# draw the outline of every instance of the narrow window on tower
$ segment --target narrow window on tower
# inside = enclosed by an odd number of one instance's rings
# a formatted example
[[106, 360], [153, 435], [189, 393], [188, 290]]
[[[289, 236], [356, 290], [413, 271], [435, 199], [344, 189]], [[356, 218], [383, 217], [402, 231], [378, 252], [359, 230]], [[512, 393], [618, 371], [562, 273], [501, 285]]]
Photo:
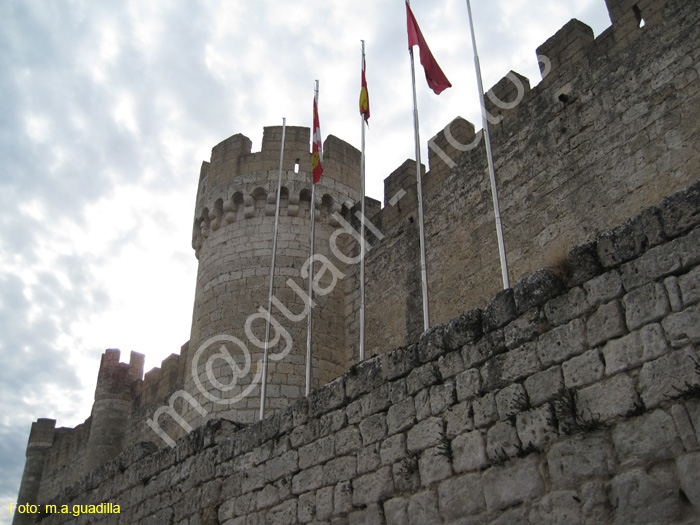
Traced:
[[642, 16], [641, 10], [639, 8], [637, 4], [636, 3], [633, 7], [633, 11], [636, 17], [638, 26], [639, 28], [643, 28], [645, 25], [645, 21]]
[[294, 172], [297, 173], [299, 172], [299, 166], [300, 162], [298, 157], [295, 162]]

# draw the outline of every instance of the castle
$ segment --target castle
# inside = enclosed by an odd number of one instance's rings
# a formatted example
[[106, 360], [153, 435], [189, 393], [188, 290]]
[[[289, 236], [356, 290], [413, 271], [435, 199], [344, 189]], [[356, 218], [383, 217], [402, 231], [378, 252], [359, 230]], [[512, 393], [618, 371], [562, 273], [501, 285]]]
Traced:
[[[677, 0], [606, 0], [613, 25], [596, 39], [588, 26], [574, 19], [537, 49], [544, 80], [531, 89], [528, 80], [512, 71], [486, 94], [490, 127], [512, 289], [502, 290], [485, 154], [475, 126], [459, 117], [429, 141], [429, 164], [423, 182], [431, 330], [422, 330], [415, 162], [407, 161], [385, 179], [385, 205], [367, 198], [366, 310], [366, 362], [358, 363], [359, 295], [360, 152], [332, 135], [324, 142], [324, 173], [311, 203], [309, 128], [286, 127], [267, 393], [268, 417], [257, 423], [268, 283], [282, 127], [265, 128], [260, 152], [252, 152], [249, 138], [236, 134], [215, 146], [199, 177], [191, 243], [199, 262], [190, 341], [144, 377], [143, 356], [132, 351], [129, 364], [121, 363], [118, 349], [103, 353], [91, 416], [77, 428], [55, 428], [54, 420], [40, 419], [32, 425], [18, 503], [37, 505], [41, 513], [15, 513], [15, 523], [299, 523], [553, 522], [688, 521], [700, 512], [700, 386], [698, 266], [700, 262], [700, 13], [694, 3]], [[305, 397], [306, 304], [310, 214], [316, 217], [312, 393]], [[46, 505], [119, 504], [120, 514], [65, 515], [46, 509]]]

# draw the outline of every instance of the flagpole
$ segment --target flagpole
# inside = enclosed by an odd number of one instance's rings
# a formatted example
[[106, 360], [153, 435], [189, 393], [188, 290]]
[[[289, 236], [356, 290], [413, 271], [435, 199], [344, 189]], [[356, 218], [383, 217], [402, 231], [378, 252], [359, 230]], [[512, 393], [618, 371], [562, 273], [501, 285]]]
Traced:
[[[311, 378], [312, 340], [313, 286], [313, 261], [314, 249], [315, 227], [315, 184], [313, 180], [313, 172], [312, 174], [311, 187], [310, 218], [311, 222], [310, 235], [310, 255], [308, 293], [309, 303], [307, 329], [306, 367], [306, 374], [305, 395], [308, 396], [310, 392]], [[314, 100], [318, 108], [319, 88], [319, 80], [315, 80]], [[312, 121], [312, 140], [313, 142], [314, 124]], [[323, 152], [319, 151], [319, 161]]]
[[[424, 231], [423, 209], [421, 165], [419, 127], [415, 75], [415, 70], [413, 48], [409, 46], [409, 50], [411, 65], [411, 69], [413, 96], [414, 118], [414, 130], [415, 146], [418, 208], [419, 230], [419, 237], [421, 261], [421, 274], [422, 290], [423, 310], [424, 330], [428, 331], [429, 327], [428, 293], [427, 282], [427, 272]], [[407, 0], [409, 7], [411, 2]]]
[[281, 183], [283, 163], [286, 126], [286, 118], [283, 119], [281, 146], [276, 199], [276, 204], [272, 251], [269, 286], [267, 314], [263, 363], [260, 409], [259, 420], [264, 419], [266, 400], [267, 378], [270, 327], [271, 321], [272, 298], [274, 283], [274, 277], [278, 229], [280, 205], [281, 193]]
[[[361, 240], [360, 247], [361, 255], [360, 278], [360, 326], [359, 359], [361, 363], [365, 358], [365, 349], [364, 345], [365, 335], [365, 228], [364, 226], [365, 212], [365, 119], [364, 115], [360, 113], [361, 123], [361, 214], [362, 218], [361, 223]], [[362, 72], [364, 72], [365, 66], [365, 41], [361, 39], [362, 47]]]
[[485, 141], [494, 210], [498, 241], [499, 252], [503, 284], [504, 289], [510, 288], [506, 255], [501, 221], [494, 167], [493, 163], [488, 122], [484, 99], [484, 92], [481, 74], [480, 64], [477, 49], [475, 35], [470, 4], [470, 0], [466, 0], [468, 10], [470, 27], [473, 50], [482, 118], [482, 123]]

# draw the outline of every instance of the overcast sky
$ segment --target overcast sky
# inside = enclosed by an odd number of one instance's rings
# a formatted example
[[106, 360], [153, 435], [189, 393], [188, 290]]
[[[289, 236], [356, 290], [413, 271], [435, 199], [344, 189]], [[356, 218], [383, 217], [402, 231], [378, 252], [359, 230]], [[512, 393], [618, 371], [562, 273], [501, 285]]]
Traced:
[[[147, 371], [188, 341], [197, 262], [189, 243], [200, 162], [209, 159], [212, 147], [232, 134], [243, 133], [253, 141], [253, 151], [259, 150], [264, 125], [310, 125], [314, 79], [320, 79], [320, 118], [323, 137], [333, 134], [360, 148], [359, 110], [360, 39], [365, 39], [371, 116], [367, 140], [367, 187], [369, 196], [382, 200], [383, 179], [413, 153], [412, 100], [404, 2], [371, 0], [259, 1], [209, 0], [3, 0], [0, 4], [0, 390], [0, 523], [9, 523], [9, 503], [16, 499], [30, 423], [40, 417], [57, 418], [57, 426], [75, 426], [89, 416], [100, 357], [105, 348], [121, 348], [124, 361], [132, 349], [146, 354]], [[474, 0], [473, 9], [485, 88], [489, 88], [512, 69], [528, 77], [534, 87], [540, 80], [535, 49], [572, 17], [584, 21], [599, 35], [610, 23], [603, 0]], [[434, 55], [454, 87], [437, 96], [427, 87], [421, 69], [417, 70], [418, 98], [424, 161], [427, 141], [459, 114], [481, 127], [465, 1], [413, 0], [412, 9]]]

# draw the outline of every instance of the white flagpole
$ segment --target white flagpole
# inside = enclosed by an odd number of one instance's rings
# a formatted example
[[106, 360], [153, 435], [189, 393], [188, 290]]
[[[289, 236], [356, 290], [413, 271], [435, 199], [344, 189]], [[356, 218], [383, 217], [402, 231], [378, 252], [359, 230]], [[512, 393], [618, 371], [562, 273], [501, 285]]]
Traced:
[[[414, 58], [413, 49], [413, 45], [409, 49], [411, 64], [411, 68], [413, 95], [414, 117], [414, 131], [415, 143], [416, 165], [417, 189], [419, 229], [419, 237], [421, 261], [421, 274], [422, 290], [423, 310], [424, 330], [428, 330], [430, 326], [429, 319], [427, 276], [427, 269], [425, 247], [422, 189], [421, 164], [419, 129], [419, 125], [417, 105]], [[410, 1], [407, 1], [410, 7]]]
[[[310, 392], [311, 378], [312, 344], [312, 323], [313, 301], [313, 261], [314, 249], [315, 227], [315, 185], [313, 181], [313, 174], [312, 172], [311, 188], [310, 217], [311, 221], [310, 244], [310, 253], [309, 276], [308, 291], [309, 303], [307, 331], [306, 368], [306, 376], [305, 395], [308, 396]], [[319, 81], [315, 80], [315, 90], [314, 99], [318, 109], [319, 87]], [[312, 143], [314, 139], [315, 124], [312, 120]], [[319, 161], [322, 162], [322, 151], [319, 149]], [[319, 124], [319, 133], [320, 131], [320, 122]]]
[[[365, 358], [365, 349], [364, 345], [365, 335], [365, 229], [364, 225], [365, 211], [365, 121], [364, 116], [361, 112], [360, 116], [361, 120], [361, 213], [363, 220], [361, 221], [361, 242], [360, 246], [361, 254], [360, 279], [360, 328], [359, 359], [361, 363]], [[365, 68], [365, 43], [362, 39], [362, 63], [361, 65], [363, 73]]]
[[491, 187], [498, 241], [499, 252], [502, 274], [503, 285], [504, 289], [510, 288], [509, 281], [507, 263], [501, 221], [494, 167], [492, 156], [488, 122], [484, 99], [484, 91], [482, 81], [480, 65], [477, 49], [475, 35], [470, 4], [470, 0], [466, 0], [468, 10], [476, 73], [482, 118], [482, 122], [486, 148]]
[[259, 418], [261, 421], [264, 417], [266, 400], [268, 359], [272, 301], [277, 241], [281, 193], [281, 184], [284, 150], [286, 126], [286, 118], [283, 118], [282, 136], [279, 168], [276, 199], [276, 206], [274, 227], [272, 253], [270, 275], [267, 314], [265, 337], [265, 343], [263, 361], [263, 367], [261, 391], [260, 411]]

